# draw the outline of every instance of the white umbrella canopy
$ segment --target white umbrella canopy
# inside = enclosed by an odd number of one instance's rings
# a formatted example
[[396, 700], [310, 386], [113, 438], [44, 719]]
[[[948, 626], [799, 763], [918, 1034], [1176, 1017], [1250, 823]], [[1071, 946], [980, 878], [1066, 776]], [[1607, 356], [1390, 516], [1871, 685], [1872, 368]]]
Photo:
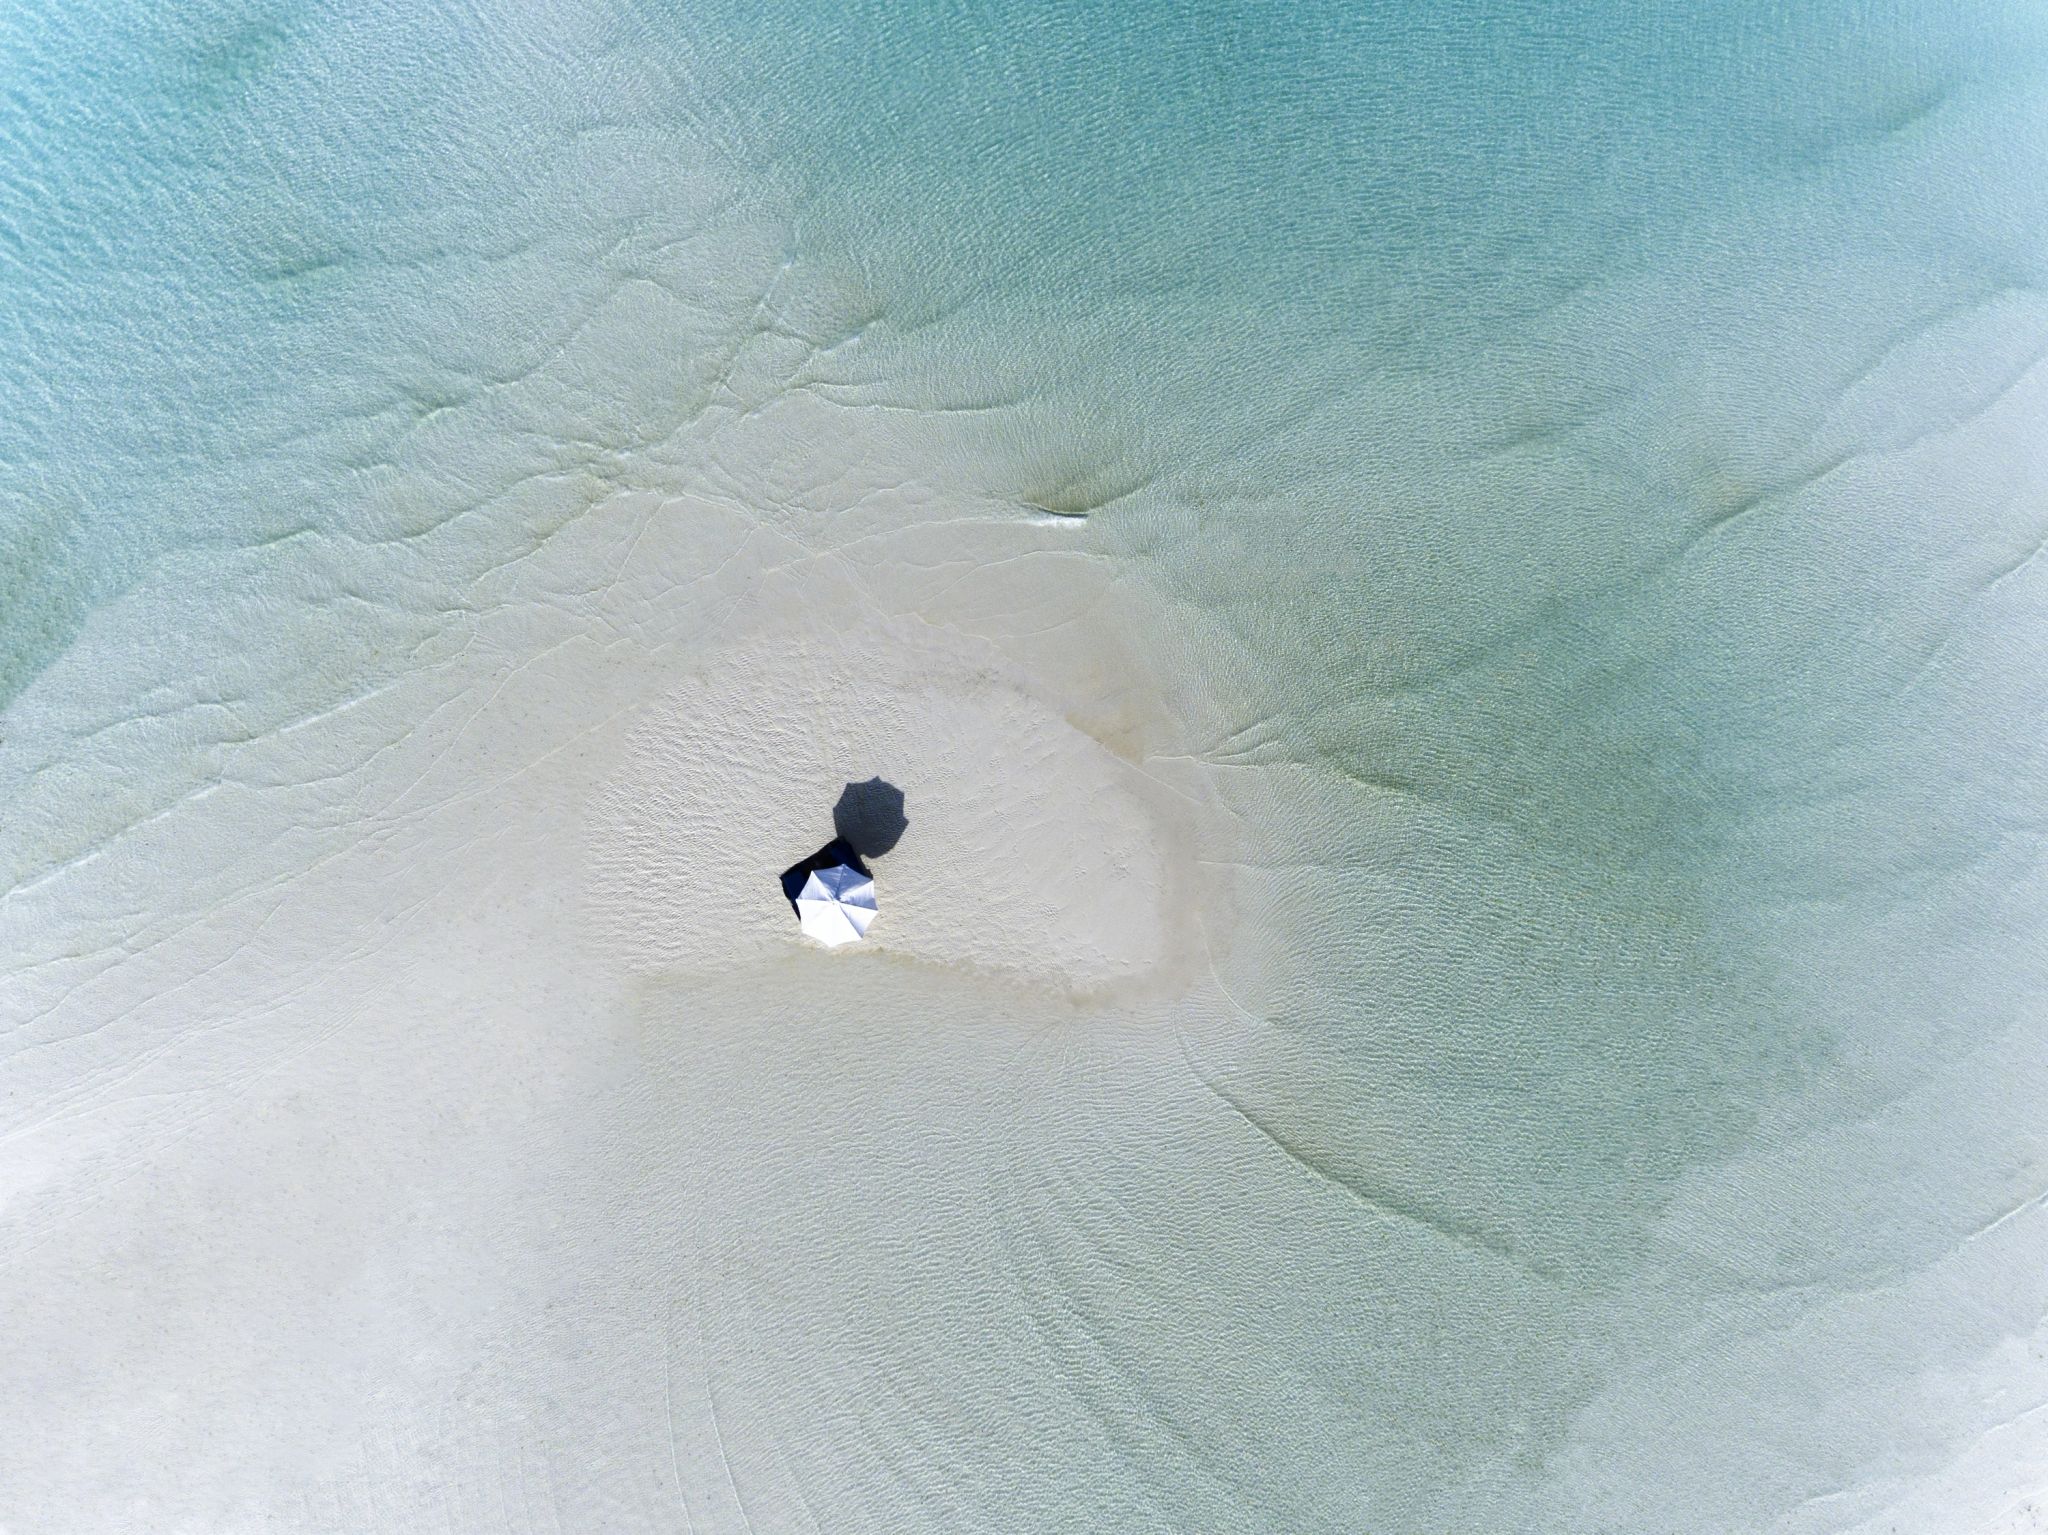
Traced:
[[862, 938], [877, 914], [873, 878], [843, 863], [811, 871], [795, 900], [801, 931], [831, 948]]

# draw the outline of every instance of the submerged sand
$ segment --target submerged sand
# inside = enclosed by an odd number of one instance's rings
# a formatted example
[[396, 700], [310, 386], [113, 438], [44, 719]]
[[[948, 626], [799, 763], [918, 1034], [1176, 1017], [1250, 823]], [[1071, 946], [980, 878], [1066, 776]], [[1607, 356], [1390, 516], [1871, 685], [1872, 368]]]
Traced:
[[[429, 661], [337, 707], [226, 748], [205, 785], [83, 849], [58, 843], [0, 911], [21, 966], [8, 985], [23, 1103], [9, 1136], [4, 1310], [35, 1351], [15, 1379], [42, 1406], [0, 1459], [24, 1528], [143, 1528], [356, 1527], [439, 1507], [454, 1528], [506, 1528], [508, 1499], [592, 1528], [749, 1528], [986, 1529], [1021, 1507], [1031, 1528], [1215, 1528], [1252, 1507], [1332, 1531], [1420, 1505], [1527, 1509], [1528, 1528], [1567, 1528], [1584, 1508], [1641, 1509], [1644, 1465], [1684, 1486], [1719, 1463], [1666, 1431], [1685, 1422], [1752, 1444], [1686, 1383], [1706, 1377], [1793, 1436], [1818, 1429], [1797, 1383], [1856, 1354], [1858, 1336], [1987, 1285], [2026, 1252], [2032, 1195], [1924, 1271], [1849, 1270], [1849, 1304], [1764, 1281], [1821, 1213], [1788, 1196], [1787, 1145], [1819, 1170], [1792, 1183], [1824, 1191], [1868, 1151], [1800, 1120], [1791, 1066], [1750, 1125], [1637, 1119], [1664, 1071], [1724, 1069], [1742, 1036], [1692, 1006], [1696, 909], [1627, 910], [1607, 877], [1524, 866], [1517, 828], [1290, 756], [1248, 697], [1241, 652], [1200, 614], [1132, 581], [1089, 523], [963, 497], [953, 509], [881, 489], [853, 521], [684, 494], [607, 492], [492, 577]], [[775, 877], [825, 836], [843, 783], [879, 774], [905, 790], [908, 831], [875, 865], [882, 913], [866, 943], [827, 953], [800, 939]], [[1517, 996], [1544, 966], [1630, 1026], [1564, 1033]], [[852, 476], [865, 448], [829, 410], [792, 403], [782, 424]], [[1867, 1388], [1967, 1418], [1939, 1373], [1875, 1364]], [[2022, 1414], [1978, 1451], [1977, 1487], [2023, 1488]], [[149, 629], [184, 598], [170, 577], [104, 621]], [[1811, 1510], [1815, 1530], [1923, 1492], [1891, 1487]], [[1601, 941], [1557, 946], [1517, 914], [1551, 904]], [[89, 723], [95, 695], [58, 670], [46, 706]], [[1723, 1348], [1728, 1326], [1796, 1340], [1769, 1356]], [[2033, 1366], [2015, 1343], [1994, 1367], [2020, 1381]], [[1446, 1484], [1373, 1476], [1449, 1465]]]

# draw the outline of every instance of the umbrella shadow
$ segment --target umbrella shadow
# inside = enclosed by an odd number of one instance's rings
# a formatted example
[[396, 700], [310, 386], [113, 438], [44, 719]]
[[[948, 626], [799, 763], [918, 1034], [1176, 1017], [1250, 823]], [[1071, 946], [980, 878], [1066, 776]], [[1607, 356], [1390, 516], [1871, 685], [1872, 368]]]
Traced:
[[798, 897], [809, 875], [818, 870], [846, 864], [867, 878], [872, 876], [865, 859], [884, 855], [898, 845], [908, 825], [902, 789], [876, 776], [867, 780], [847, 783], [833, 809], [835, 838], [782, 873], [780, 884], [794, 912]]
[[908, 826], [903, 790], [878, 776], [864, 781], [847, 783], [832, 810], [836, 839], [851, 847], [864, 858], [885, 855], [897, 845]]

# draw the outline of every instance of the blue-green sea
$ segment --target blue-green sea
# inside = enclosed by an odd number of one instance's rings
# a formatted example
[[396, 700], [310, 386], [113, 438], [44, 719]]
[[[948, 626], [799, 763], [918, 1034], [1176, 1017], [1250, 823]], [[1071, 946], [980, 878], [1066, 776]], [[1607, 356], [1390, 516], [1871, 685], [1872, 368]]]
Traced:
[[[1377, 1535], [2021, 1531], [2048, 1506], [2048, 13], [2035, 3], [998, 3], [729, 5], [603, 0], [231, 4], [26, 0], [0, 16], [0, 1210], [0, 1531], [1327, 1531]], [[490, 979], [585, 918], [541, 848], [603, 818], [533, 788], [558, 771], [610, 783], [633, 712], [736, 649], [807, 575], [920, 638], [886, 705], [914, 738], [918, 667], [1042, 678], [1046, 706], [1163, 790], [1208, 904], [1142, 988], [1054, 994], [940, 943], [836, 971], [609, 972], [602, 942], [514, 994]], [[1068, 771], [1026, 743], [979, 778], [986, 708], [942, 716], [911, 830]], [[674, 728], [800, 749], [806, 700], [794, 683]], [[1031, 838], [1049, 880], [1081, 858], [1051, 815]], [[754, 1026], [784, 977], [803, 1027]]]

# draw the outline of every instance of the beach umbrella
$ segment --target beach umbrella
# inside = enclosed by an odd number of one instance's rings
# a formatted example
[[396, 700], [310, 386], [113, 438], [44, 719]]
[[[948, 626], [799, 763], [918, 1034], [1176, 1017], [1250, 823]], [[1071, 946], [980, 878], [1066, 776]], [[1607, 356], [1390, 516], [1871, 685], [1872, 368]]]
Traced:
[[872, 876], [849, 864], [834, 864], [811, 870], [794, 900], [802, 932], [830, 947], [861, 939], [878, 913]]

